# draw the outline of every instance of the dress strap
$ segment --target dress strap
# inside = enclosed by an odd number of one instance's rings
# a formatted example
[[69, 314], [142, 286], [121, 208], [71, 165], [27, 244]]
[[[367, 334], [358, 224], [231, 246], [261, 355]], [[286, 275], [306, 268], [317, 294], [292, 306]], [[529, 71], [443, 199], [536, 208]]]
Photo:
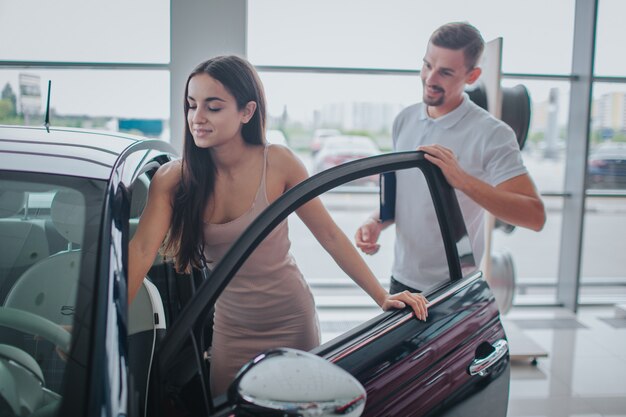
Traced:
[[264, 154], [262, 174], [261, 180], [259, 188], [257, 195], [257, 199], [262, 196], [265, 200], [265, 204], [267, 204], [269, 200], [268, 201], [266, 186], [267, 161], [268, 157], [268, 151], [271, 144], [264, 144]]
[[264, 147], [264, 158], [262, 174], [262, 183], [264, 184], [265, 182], [267, 166], [267, 160], [268, 150], [271, 145], [267, 144], [265, 144]]

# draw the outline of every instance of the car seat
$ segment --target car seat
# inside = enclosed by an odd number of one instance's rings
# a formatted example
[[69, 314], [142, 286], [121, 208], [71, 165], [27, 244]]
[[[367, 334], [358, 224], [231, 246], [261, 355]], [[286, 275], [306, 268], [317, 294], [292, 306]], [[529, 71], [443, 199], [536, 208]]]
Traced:
[[16, 279], [21, 275], [32, 265], [50, 255], [43, 223], [21, 216], [16, 216], [26, 207], [27, 195], [23, 191], [5, 190], [0, 190], [0, 303], [4, 300], [9, 290], [13, 285]]
[[34, 264], [17, 279], [7, 295], [5, 302], [5, 306], [30, 312], [39, 315], [60, 325], [72, 325], [75, 299], [80, 272], [81, 256], [81, 249], [72, 249], [72, 245], [81, 245], [83, 238], [84, 221], [85, 217], [84, 210], [85, 205], [83, 196], [79, 192], [63, 190], [56, 193], [51, 204], [51, 216], [53, 225], [62, 236], [69, 242], [68, 249], [52, 255]]
[[[129, 222], [129, 241], [133, 237], [136, 232], [139, 222], [141, 214], [147, 202], [149, 190], [149, 184], [146, 176], [142, 175], [133, 182], [131, 189], [130, 219]], [[158, 252], [154, 260], [153, 265], [156, 266], [162, 265], [165, 261], [164, 257]]]

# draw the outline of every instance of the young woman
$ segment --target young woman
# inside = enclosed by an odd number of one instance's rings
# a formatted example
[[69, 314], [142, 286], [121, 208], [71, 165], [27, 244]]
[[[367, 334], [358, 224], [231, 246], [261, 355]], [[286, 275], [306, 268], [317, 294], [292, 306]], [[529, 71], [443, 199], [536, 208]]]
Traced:
[[[219, 260], [234, 241], [261, 211], [285, 192], [307, 177], [307, 171], [299, 159], [287, 147], [265, 144], [265, 98], [261, 83], [253, 67], [244, 59], [234, 56], [220, 56], [200, 64], [190, 75], [186, 85], [184, 110], [187, 119], [182, 159], [165, 164], [156, 173], [150, 187], [148, 200], [135, 235], [130, 244], [129, 267], [129, 296], [132, 300], [163, 242], [164, 252], [172, 258], [178, 271], [185, 271], [201, 265], [201, 250], [209, 263]], [[213, 396], [224, 393], [240, 367], [261, 351], [280, 346], [309, 350], [319, 344], [320, 337], [317, 317], [311, 292], [289, 251], [287, 221], [283, 221], [259, 246], [239, 271], [216, 303], [211, 354], [211, 387]], [[407, 292], [391, 295], [381, 286], [348, 239], [333, 221], [318, 198], [297, 209], [297, 214], [344, 271], [356, 282], [384, 309], [411, 307], [422, 321], [427, 317], [426, 299], [420, 295]]]

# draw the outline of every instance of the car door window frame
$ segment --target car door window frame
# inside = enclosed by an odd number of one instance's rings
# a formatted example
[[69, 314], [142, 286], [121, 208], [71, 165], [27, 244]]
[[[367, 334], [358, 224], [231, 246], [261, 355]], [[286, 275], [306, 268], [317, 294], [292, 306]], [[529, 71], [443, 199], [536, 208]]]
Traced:
[[385, 154], [350, 162], [330, 169], [313, 176], [289, 190], [274, 202], [262, 213], [254, 221], [233, 245], [212, 271], [210, 278], [199, 287], [194, 297], [179, 315], [177, 322], [170, 327], [159, 352], [158, 359], [159, 373], [164, 380], [175, 364], [176, 356], [190, 334], [201, 331], [201, 324], [220, 294], [224, 290], [239, 268], [268, 234], [290, 214], [311, 199], [333, 188], [364, 176], [405, 169], [416, 168], [421, 169], [428, 185], [440, 228], [450, 275], [450, 281], [454, 282], [462, 279], [463, 275], [457, 245], [468, 234], [461, 214], [455, 192], [446, 181], [440, 170], [425, 159], [423, 152], [411, 151]]

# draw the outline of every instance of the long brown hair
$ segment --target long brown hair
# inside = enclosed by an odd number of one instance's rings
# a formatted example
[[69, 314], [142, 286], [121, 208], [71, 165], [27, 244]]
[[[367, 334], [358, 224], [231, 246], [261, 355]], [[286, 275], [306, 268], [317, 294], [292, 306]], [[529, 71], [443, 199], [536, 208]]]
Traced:
[[184, 99], [184, 109], [185, 121], [181, 179], [176, 190], [172, 204], [173, 210], [170, 229], [163, 246], [162, 253], [173, 259], [176, 270], [180, 272], [189, 272], [191, 267], [201, 267], [203, 235], [203, 216], [208, 202], [214, 191], [216, 175], [216, 167], [209, 149], [196, 147], [187, 120], [189, 106], [187, 98], [189, 82], [196, 75], [207, 74], [222, 84], [236, 100], [238, 110], [242, 110], [249, 101], [256, 101], [256, 109], [250, 121], [242, 126], [242, 135], [245, 142], [254, 145], [264, 144], [266, 112], [265, 98], [263, 88], [257, 73], [251, 64], [243, 58], [231, 55], [214, 57], [198, 65], [190, 74], [186, 83]]

